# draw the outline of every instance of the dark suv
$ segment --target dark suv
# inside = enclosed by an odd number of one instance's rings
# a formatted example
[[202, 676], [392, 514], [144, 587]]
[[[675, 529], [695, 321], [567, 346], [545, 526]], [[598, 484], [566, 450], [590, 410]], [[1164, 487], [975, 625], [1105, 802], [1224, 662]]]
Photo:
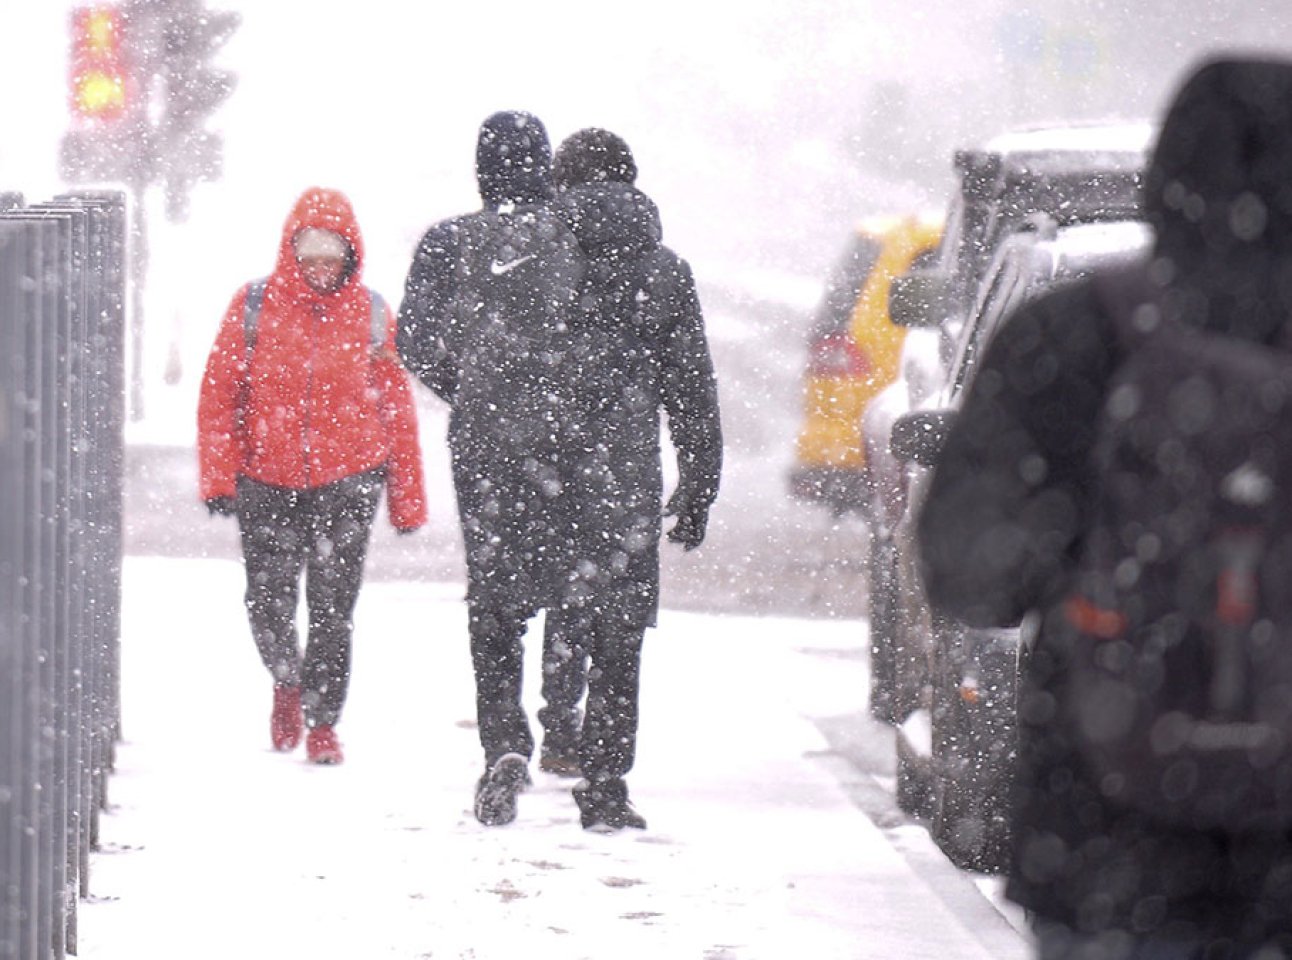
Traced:
[[906, 641], [908, 657], [899, 663], [897, 680], [908, 712], [897, 729], [899, 779], [909, 789], [923, 787], [935, 841], [954, 862], [966, 868], [994, 872], [1003, 868], [1008, 835], [1006, 801], [1016, 755], [1016, 698], [1021, 629], [975, 629], [935, 616], [929, 610], [919, 572], [915, 525], [945, 430], [974, 375], [988, 340], [1007, 315], [1032, 298], [1080, 276], [1142, 257], [1151, 245], [1151, 230], [1140, 220], [1060, 225], [1037, 216], [1031, 227], [1003, 237], [989, 266], [974, 309], [961, 324], [943, 388], [924, 409], [905, 414], [894, 425], [890, 446], [907, 474], [908, 507], [893, 532], [898, 629]]
[[912, 653], [897, 630], [893, 531], [906, 511], [906, 475], [891, 453], [889, 440], [894, 420], [923, 401], [944, 380], [961, 328], [972, 309], [987, 268], [1004, 238], [1029, 225], [1039, 214], [1056, 227], [1079, 223], [1131, 219], [1140, 217], [1140, 178], [1155, 131], [1148, 123], [1034, 128], [1002, 134], [977, 148], [960, 150], [953, 156], [960, 187], [949, 203], [943, 236], [932, 265], [893, 279], [890, 292], [892, 320], [913, 329], [908, 332], [897, 380], [869, 403], [862, 415], [869, 503], [865, 507], [871, 534], [869, 574], [871, 669], [870, 709], [873, 716], [887, 722], [901, 722], [916, 705], [911, 691], [898, 682], [897, 661], [915, 659], [924, 644], [915, 642]]
[[[1150, 125], [1082, 126], [1015, 132], [954, 156], [962, 187], [951, 202], [944, 239], [935, 265], [894, 280], [890, 308], [894, 321], [912, 328], [906, 347], [922, 347], [921, 364], [903, 362], [903, 369], [920, 367], [925, 399], [913, 399], [904, 377], [867, 407], [864, 434], [876, 446], [867, 452], [872, 473], [870, 596], [872, 714], [897, 726], [898, 801], [907, 811], [932, 817], [935, 840], [957, 864], [991, 872], [1003, 867], [1005, 790], [1012, 764], [1018, 631], [968, 632], [932, 620], [919, 582], [911, 527], [926, 477], [931, 424], [940, 416], [927, 410], [953, 408], [974, 367], [982, 339], [1021, 300], [1120, 252], [1076, 253], [1072, 245], [1083, 224], [1121, 224], [1111, 232], [1124, 240], [1141, 228], [1141, 177], [1154, 133]], [[909, 413], [917, 406], [928, 408], [916, 418]], [[930, 378], [941, 386], [929, 391]]]

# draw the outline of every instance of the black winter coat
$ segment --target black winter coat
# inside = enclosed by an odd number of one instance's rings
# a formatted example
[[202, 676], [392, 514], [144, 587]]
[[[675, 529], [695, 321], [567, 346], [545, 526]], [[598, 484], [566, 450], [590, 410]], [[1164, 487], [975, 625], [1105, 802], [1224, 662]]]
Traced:
[[[557, 455], [561, 442], [557, 404], [544, 404], [540, 415], [527, 425], [529, 442], [502, 443], [498, 408], [523, 408], [519, 393], [553, 393], [517, 367], [533, 365], [520, 356], [485, 373], [496, 378], [492, 385], [474, 381], [474, 400], [462, 400], [464, 328], [471, 313], [456, 301], [469, 267], [481, 276], [488, 276], [488, 267], [471, 266], [478, 246], [497, 226], [494, 215], [503, 207], [542, 215], [552, 209], [551, 156], [546, 132], [536, 118], [520, 112], [502, 112], [489, 117], [482, 126], [477, 146], [476, 172], [484, 209], [433, 225], [422, 238], [409, 271], [399, 314], [397, 348], [406, 367], [451, 407], [449, 437], [454, 485], [467, 562], [468, 602], [476, 609], [490, 610], [507, 619], [523, 618], [559, 600], [559, 587], [571, 574], [569, 487]], [[527, 307], [532, 317], [544, 312], [537, 290]]]
[[990, 345], [939, 460], [919, 523], [923, 571], [930, 602], [943, 613], [979, 625], [1008, 625], [1030, 609], [1043, 613], [1035, 648], [1024, 660], [1019, 697], [1020, 767], [1014, 804], [1014, 845], [1007, 895], [1040, 917], [1086, 932], [1253, 942], [1292, 938], [1292, 835], [1241, 836], [1165, 828], [1106, 800], [1055, 718], [1067, 654], [1060, 602], [1067, 594], [1090, 503], [1092, 431], [1111, 375], [1123, 354], [1117, 328], [1138, 309], [1233, 336], [1281, 344], [1292, 343], [1292, 286], [1285, 282], [1292, 260], [1292, 65], [1221, 62], [1206, 65], [1185, 85], [1167, 116], [1146, 182], [1146, 202], [1158, 236], [1153, 263], [1143, 270], [1139, 295], [1121, 309], [1092, 280], [1039, 299], [1006, 321]]
[[717, 493], [722, 461], [722, 443], [716, 382], [693, 276], [687, 263], [662, 244], [658, 213], [652, 201], [631, 185], [609, 182], [573, 187], [562, 196], [579, 243], [590, 259], [579, 322], [574, 332], [576, 383], [569, 454], [573, 456], [577, 538], [568, 598], [604, 606], [616, 603], [630, 623], [654, 624], [658, 601], [662, 479], [660, 439], [661, 411], [665, 412], [679, 470], [678, 488], [689, 498], [711, 504]]
[[[435, 225], [423, 237], [408, 276], [399, 327], [399, 352], [409, 370], [452, 407], [449, 430], [455, 490], [466, 550], [469, 602], [520, 617], [559, 604], [610, 606], [635, 626], [654, 624], [658, 604], [661, 513], [660, 410], [666, 411], [679, 465], [680, 486], [696, 499], [711, 502], [716, 493], [721, 465], [721, 441], [715, 379], [690, 266], [660, 244], [659, 218], [653, 204], [631, 186], [577, 188], [555, 205], [534, 188], [523, 197], [531, 205], [555, 210], [572, 226], [589, 260], [581, 305], [569, 326], [551, 381], [557, 404], [527, 455], [519, 457], [489, 440], [497, 415], [491, 404], [459, 403], [460, 358], [453, 348], [460, 340], [452, 304], [458, 288], [458, 266], [486, 214], [470, 214]], [[494, 396], [506, 396], [512, 387], [502, 369]], [[486, 211], [500, 206], [482, 177]]]
[[[499, 226], [488, 212], [456, 218], [429, 231], [418, 251], [401, 311], [401, 348], [408, 368], [452, 407], [448, 433], [454, 485], [466, 556], [469, 602], [514, 620], [564, 600], [563, 586], [573, 578], [575, 527], [572, 466], [567, 455], [570, 410], [569, 385], [573, 375], [569, 333], [554, 336], [553, 343], [531, 348], [526, 337], [477, 340], [487, 323], [464, 304], [480, 295], [468, 277], [490, 272], [477, 250]], [[526, 290], [522, 303], [513, 305], [515, 326], [551, 329], [540, 288]], [[544, 215], [552, 206], [544, 201], [514, 206], [517, 215]]]

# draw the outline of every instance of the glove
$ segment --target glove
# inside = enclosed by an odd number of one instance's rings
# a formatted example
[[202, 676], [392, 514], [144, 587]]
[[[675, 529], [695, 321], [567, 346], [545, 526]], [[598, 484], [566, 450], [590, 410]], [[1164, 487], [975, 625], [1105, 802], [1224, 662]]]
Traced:
[[701, 545], [705, 537], [710, 503], [709, 499], [693, 497], [679, 488], [670, 498], [664, 512], [664, 516], [677, 516], [676, 524], [666, 533], [671, 542], [682, 544], [685, 551], [689, 551]]
[[206, 506], [211, 516], [236, 516], [236, 496], [223, 495], [209, 498], [205, 501]]

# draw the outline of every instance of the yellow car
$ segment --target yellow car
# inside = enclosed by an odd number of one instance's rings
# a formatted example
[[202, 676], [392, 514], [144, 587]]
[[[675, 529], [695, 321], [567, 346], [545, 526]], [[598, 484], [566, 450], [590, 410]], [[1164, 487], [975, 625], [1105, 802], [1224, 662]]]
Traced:
[[942, 232], [940, 216], [870, 217], [859, 224], [827, 286], [814, 320], [805, 374], [804, 417], [797, 440], [795, 463], [789, 480], [793, 496], [821, 503], [840, 513], [865, 507], [865, 451], [861, 433], [862, 415], [867, 403], [895, 378], [906, 330], [891, 323], [887, 312], [890, 280], [934, 255]]

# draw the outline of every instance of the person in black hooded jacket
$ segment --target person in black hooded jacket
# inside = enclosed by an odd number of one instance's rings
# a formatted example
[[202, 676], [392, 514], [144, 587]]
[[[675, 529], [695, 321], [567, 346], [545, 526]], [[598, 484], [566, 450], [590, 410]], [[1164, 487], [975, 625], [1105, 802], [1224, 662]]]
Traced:
[[1157, 237], [1150, 261], [1116, 285], [1129, 299], [1118, 307], [1104, 277], [1078, 283], [1025, 305], [997, 331], [943, 448], [919, 522], [923, 576], [931, 604], [946, 615], [980, 626], [1015, 624], [1028, 610], [1040, 612], [1040, 631], [1021, 668], [1019, 697], [1020, 767], [1015, 788], [1012, 851], [1006, 894], [1032, 914], [1042, 959], [1288, 956], [1292, 946], [1292, 835], [1276, 831], [1253, 834], [1174, 828], [1110, 801], [1082, 762], [1072, 729], [1055, 720], [1062, 713], [1068, 630], [1063, 612], [1090, 507], [1092, 442], [1110, 378], [1122, 359], [1126, 317], [1142, 323], [1158, 318], [1282, 348], [1292, 348], [1292, 63], [1223, 57], [1203, 64], [1183, 83], [1165, 117], [1145, 181], [1145, 205]]
[[[476, 171], [483, 209], [435, 224], [423, 236], [410, 266], [398, 320], [397, 349], [406, 367], [451, 407], [449, 434], [453, 478], [466, 555], [469, 626], [480, 736], [486, 768], [476, 786], [475, 815], [485, 825], [501, 825], [516, 819], [516, 796], [527, 784], [534, 741], [522, 702], [523, 638], [527, 622], [538, 610], [557, 604], [568, 567], [569, 515], [556, 460], [559, 411], [535, 412], [534, 423], [501, 422], [500, 404], [525, 419], [526, 397], [561, 392], [542, 383], [527, 383], [516, 368], [530, 361], [512, 356], [516, 363], [470, 364], [467, 326], [472, 322], [459, 297], [466, 283], [487, 284], [506, 270], [473, 264], [474, 257], [505, 229], [502, 212], [565, 230], [570, 248], [577, 253], [577, 242], [552, 211], [551, 150], [547, 132], [537, 117], [523, 111], [502, 111], [489, 116], [480, 126], [476, 154]], [[547, 315], [536, 289], [519, 309], [538, 319]], [[530, 448], [502, 442], [512, 427], [535, 440]], [[490, 383], [464, 380], [469, 366], [474, 376], [492, 378]], [[471, 299], [482, 288], [472, 286]]]
[[[577, 519], [572, 570], [565, 603], [547, 613], [548, 649], [567, 652], [568, 664], [545, 671], [545, 724], [578, 732], [578, 763], [584, 778], [574, 789], [584, 827], [645, 827], [645, 822], [629, 803], [624, 778], [634, 763], [641, 648], [645, 629], [655, 624], [658, 604], [661, 513], [677, 517], [667, 536], [689, 550], [701, 545], [720, 480], [722, 449], [717, 387], [690, 265], [662, 244], [656, 205], [634, 185], [638, 169], [626, 142], [611, 132], [588, 127], [562, 142], [554, 158], [554, 173], [564, 211], [589, 261], [573, 338], [574, 393], [567, 453], [573, 458], [571, 506]], [[679, 482], [662, 512], [661, 410], [665, 413], [678, 464]], [[576, 716], [585, 659], [590, 660], [586, 715], [580, 727]]]

